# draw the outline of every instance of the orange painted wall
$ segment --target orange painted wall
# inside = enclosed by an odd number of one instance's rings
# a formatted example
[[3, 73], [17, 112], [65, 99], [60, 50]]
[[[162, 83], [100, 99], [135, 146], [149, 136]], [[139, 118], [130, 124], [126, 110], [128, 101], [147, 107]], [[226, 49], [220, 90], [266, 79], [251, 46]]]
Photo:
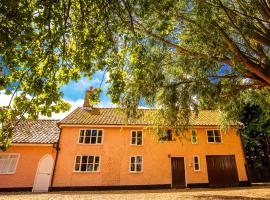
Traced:
[[[191, 144], [190, 139], [191, 131], [187, 132], [181, 140], [171, 141], [162, 143], [158, 142], [157, 135], [149, 129], [143, 129], [144, 137], [143, 146], [130, 146], [131, 130], [142, 130], [142, 128], [132, 128], [122, 127], [104, 128], [103, 144], [99, 145], [83, 144], [78, 144], [79, 129], [85, 127], [62, 127], [62, 132], [60, 142], [60, 148], [53, 186], [101, 186], [124, 185], [136, 185], [159, 184], [171, 184], [171, 164], [168, 155], [175, 156], [182, 156], [185, 158], [186, 178], [186, 183], [208, 183], [208, 177], [205, 155], [235, 155], [239, 179], [241, 181], [247, 180], [244, 164], [244, 158], [240, 138], [236, 133], [236, 129], [230, 129], [228, 133], [221, 132], [222, 140], [222, 144], [208, 144], [206, 134], [207, 127], [197, 127], [198, 144]], [[75, 157], [77, 155], [101, 155], [100, 172], [73, 172]], [[143, 173], [130, 173], [129, 170], [130, 155], [143, 155]], [[194, 172], [193, 167], [193, 155], [200, 155], [201, 172]], [[103, 128], [101, 127], [92, 127], [95, 128]]]
[[5, 152], [1, 152], [0, 150], [0, 154], [12, 153], [16, 153], [20, 154], [15, 174], [0, 174], [0, 188], [6, 188], [27, 187], [33, 187], [34, 181], [39, 160], [44, 156], [44, 155], [49, 154], [53, 155], [55, 159], [55, 149], [52, 148], [52, 146], [12, 146]]

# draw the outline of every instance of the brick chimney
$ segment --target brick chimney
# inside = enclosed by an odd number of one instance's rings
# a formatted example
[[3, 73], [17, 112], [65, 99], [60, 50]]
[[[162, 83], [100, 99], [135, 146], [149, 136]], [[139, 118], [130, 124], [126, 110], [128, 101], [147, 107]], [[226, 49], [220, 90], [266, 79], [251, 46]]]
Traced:
[[83, 107], [86, 108], [90, 109], [89, 101], [89, 97], [93, 92], [93, 88], [94, 87], [90, 86], [89, 90], [87, 90], [85, 95]]

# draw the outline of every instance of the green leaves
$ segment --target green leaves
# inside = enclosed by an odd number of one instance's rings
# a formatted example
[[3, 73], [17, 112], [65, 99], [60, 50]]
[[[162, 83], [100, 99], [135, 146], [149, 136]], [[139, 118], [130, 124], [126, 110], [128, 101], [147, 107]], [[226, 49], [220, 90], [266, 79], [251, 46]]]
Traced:
[[[71, 80], [77, 80], [83, 75], [90, 77], [98, 70], [106, 70], [110, 75], [109, 84], [109, 93], [113, 102], [127, 109], [128, 116], [136, 116], [136, 109], [141, 104], [161, 108], [160, 116], [176, 126], [183, 122], [187, 124], [191, 110], [206, 109], [220, 109], [224, 114], [226, 121], [237, 119], [243, 102], [253, 102], [268, 105], [270, 73], [269, 68], [269, 17], [265, 9], [269, 10], [269, 4], [264, 5], [260, 2], [230, 1], [178, 1], [174, 0], [158, 1], [95, 1], [81, 0], [37, 1], [1, 1], [0, 6], [0, 90], [9, 95], [13, 95], [15, 105], [5, 108], [0, 117], [2, 122], [6, 121], [6, 112], [12, 111], [14, 116], [20, 118], [26, 114], [30, 117], [36, 118], [41, 114], [49, 116], [54, 112], [66, 111], [70, 107], [62, 101], [63, 95], [60, 91], [60, 87], [66, 84]], [[97, 104], [100, 91], [97, 90], [93, 96], [89, 98], [91, 105]]]

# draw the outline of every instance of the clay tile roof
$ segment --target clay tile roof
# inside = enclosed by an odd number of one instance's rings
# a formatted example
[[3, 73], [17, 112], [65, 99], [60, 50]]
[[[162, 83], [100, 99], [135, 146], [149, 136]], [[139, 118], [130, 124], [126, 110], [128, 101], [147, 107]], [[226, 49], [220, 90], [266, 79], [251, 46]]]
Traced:
[[20, 122], [19, 122], [17, 126], [15, 128], [12, 138], [12, 142], [15, 143], [31, 143], [48, 144], [52, 144], [57, 142], [59, 138], [59, 135], [60, 131], [57, 124], [60, 120], [24, 120]]
[[[79, 107], [58, 123], [61, 124], [76, 124], [85, 125], [89, 124], [100, 125], [151, 125], [151, 122], [147, 116], [152, 113], [156, 109], [139, 109], [138, 113], [139, 113], [140, 117], [136, 119], [128, 121], [123, 113], [119, 109], [115, 108], [94, 108], [90, 110], [85, 108]], [[206, 110], [204, 111], [200, 111], [197, 117], [193, 114], [190, 120], [191, 125], [218, 125], [219, 111], [214, 111]]]

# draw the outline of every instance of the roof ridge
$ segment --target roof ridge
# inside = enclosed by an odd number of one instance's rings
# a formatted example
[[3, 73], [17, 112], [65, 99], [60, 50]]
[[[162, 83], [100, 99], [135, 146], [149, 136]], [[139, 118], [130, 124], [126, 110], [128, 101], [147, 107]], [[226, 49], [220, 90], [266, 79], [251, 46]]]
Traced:
[[60, 121], [60, 119], [23, 119], [20, 121]]
[[[93, 107], [93, 109], [122, 109], [124, 108], [114, 107]], [[199, 110], [199, 112], [203, 111], [207, 111], [216, 112], [220, 110], [217, 109], [202, 109], [204, 110]], [[138, 110], [159, 110], [159, 108], [138, 108]], [[83, 108], [82, 109], [85, 107], [80, 106], [78, 107], [73, 111], [69, 114], [71, 114], [72, 113], [79, 108]], [[192, 111], [190, 112], [194, 112], [196, 111]]]
[[60, 123], [72, 114], [76, 111], [81, 108], [84, 108], [82, 107], [78, 107], [75, 109], [65, 117], [63, 119], [59, 120], [59, 124]]

